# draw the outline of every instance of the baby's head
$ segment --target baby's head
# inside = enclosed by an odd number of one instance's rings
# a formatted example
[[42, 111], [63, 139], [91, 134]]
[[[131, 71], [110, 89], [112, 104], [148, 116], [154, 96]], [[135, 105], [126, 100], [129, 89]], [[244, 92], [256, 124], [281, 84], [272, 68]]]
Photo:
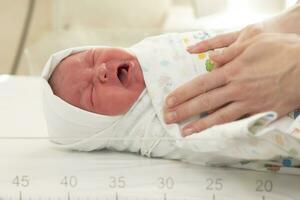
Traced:
[[49, 83], [55, 95], [56, 95], [65, 101], [81, 109], [104, 115], [118, 115], [126, 113], [138, 98], [144, 89], [145, 87], [144, 79], [140, 65], [136, 57], [131, 53], [124, 49], [118, 48], [110, 48], [96, 48], [74, 54], [67, 57], [61, 61], [52, 74], [49, 80]]

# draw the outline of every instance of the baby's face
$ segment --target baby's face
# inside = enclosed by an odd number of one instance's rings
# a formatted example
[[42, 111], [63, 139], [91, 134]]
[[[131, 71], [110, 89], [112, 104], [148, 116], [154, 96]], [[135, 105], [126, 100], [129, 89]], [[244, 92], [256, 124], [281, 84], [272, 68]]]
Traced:
[[97, 48], [75, 54], [74, 54], [66, 58], [59, 64], [50, 78], [49, 82], [55, 94], [67, 102], [82, 109], [92, 112], [105, 115], [118, 115], [126, 113], [138, 98], [145, 87], [144, 79], [141, 68], [135, 56], [126, 50], [118, 48]]

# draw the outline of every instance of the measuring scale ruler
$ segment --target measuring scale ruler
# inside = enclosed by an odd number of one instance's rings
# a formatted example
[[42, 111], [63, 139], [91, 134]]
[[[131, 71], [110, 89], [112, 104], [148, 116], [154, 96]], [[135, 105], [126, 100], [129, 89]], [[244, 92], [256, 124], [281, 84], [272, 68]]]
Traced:
[[59, 149], [48, 141], [45, 121], [44, 121], [41, 102], [40, 79], [32, 77], [22, 77], [0, 76], [0, 200], [139, 200], [239, 200], [300, 200], [300, 176], [268, 173], [226, 168], [203, 167], [182, 162], [159, 159], [151, 159], [128, 153], [119, 153], [106, 151], [84, 152], [68, 151]]
[[111, 152], [107, 151], [87, 152], [66, 151], [55, 148], [46, 140], [26, 139], [1, 139], [0, 158], [1, 162], [0, 169], [0, 199], [17, 200], [26, 199], [36, 200], [78, 200], [118, 200], [125, 199], [144, 200], [149, 199], [166, 200], [170, 199], [193, 200], [236, 200], [240, 199], [275, 200], [283, 200], [300, 199], [300, 176], [269, 173], [226, 168], [202, 167], [181, 162], [159, 159], [150, 159], [135, 154]]

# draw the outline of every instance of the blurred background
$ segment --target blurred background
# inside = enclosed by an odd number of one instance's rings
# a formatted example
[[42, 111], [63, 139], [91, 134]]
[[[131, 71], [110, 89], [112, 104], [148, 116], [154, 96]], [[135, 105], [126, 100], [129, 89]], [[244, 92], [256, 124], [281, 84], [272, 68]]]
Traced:
[[180, 32], [201, 29], [211, 29], [217, 32], [233, 30], [266, 18], [278, 13], [294, 4], [297, 0], [0, 0], [0, 74], [39, 75], [44, 64], [52, 53], [58, 50], [79, 45], [107, 45], [127, 47], [148, 36], [162, 33], [175, 31]]

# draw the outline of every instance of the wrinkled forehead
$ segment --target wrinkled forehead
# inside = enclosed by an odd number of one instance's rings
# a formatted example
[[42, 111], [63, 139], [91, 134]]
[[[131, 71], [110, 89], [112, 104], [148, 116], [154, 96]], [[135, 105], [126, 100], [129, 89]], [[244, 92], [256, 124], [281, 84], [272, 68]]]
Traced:
[[80, 52], [74, 53], [63, 59], [59, 64], [61, 65], [62, 63], [67, 65], [70, 64], [70, 65], [75, 64], [80, 65], [80, 64], [85, 62], [90, 65], [93, 65], [95, 61], [102, 62], [106, 62], [115, 59], [120, 59], [124, 60], [131, 59], [135, 56], [132, 53], [125, 49], [121, 48], [97, 47], [99, 48], [94, 48]]
[[60, 87], [63, 85], [73, 84], [77, 81], [75, 80], [80, 80], [81, 76], [83, 73], [85, 69], [91, 67], [91, 65], [87, 58], [87, 51], [77, 53], [73, 54], [65, 58], [57, 65], [52, 74], [50, 77], [49, 82], [53, 89], [57, 92], [62, 89]]
[[88, 51], [89, 52], [92, 50], [87, 50], [85, 51], [84, 51], [72, 54], [62, 60], [59, 64], [59, 65], [63, 63], [79, 64], [87, 60]]
[[72, 54], [62, 60], [57, 66], [54, 70], [51, 76], [52, 77], [56, 75], [57, 74], [65, 74], [74, 72], [82, 68], [84, 68], [89, 67], [90, 63], [88, 61], [88, 56], [87, 52], [90, 52], [88, 51], [82, 51], [84, 52], [80, 52], [73, 54]]
[[41, 75], [42, 78], [48, 81], [54, 70], [55, 70], [59, 63], [60, 63], [66, 58], [72, 55], [85, 51], [90, 51], [90, 55], [85, 57], [87, 58], [91, 57], [93, 56], [98, 58], [96, 59], [102, 58], [104, 63], [106, 59], [107, 60], [112, 59], [112, 58], [127, 59], [134, 57], [134, 53], [128, 48], [113, 48], [106, 46], [85, 46], [81, 47], [76, 47], [67, 49], [60, 51], [57, 52], [51, 55], [45, 66]]
[[93, 46], [86, 46], [82, 47], [76, 47], [67, 49], [60, 51], [57, 52], [51, 55], [43, 69], [41, 76], [44, 79], [48, 81], [53, 72], [56, 68], [59, 63], [64, 59], [73, 54], [74, 54], [94, 48]]

